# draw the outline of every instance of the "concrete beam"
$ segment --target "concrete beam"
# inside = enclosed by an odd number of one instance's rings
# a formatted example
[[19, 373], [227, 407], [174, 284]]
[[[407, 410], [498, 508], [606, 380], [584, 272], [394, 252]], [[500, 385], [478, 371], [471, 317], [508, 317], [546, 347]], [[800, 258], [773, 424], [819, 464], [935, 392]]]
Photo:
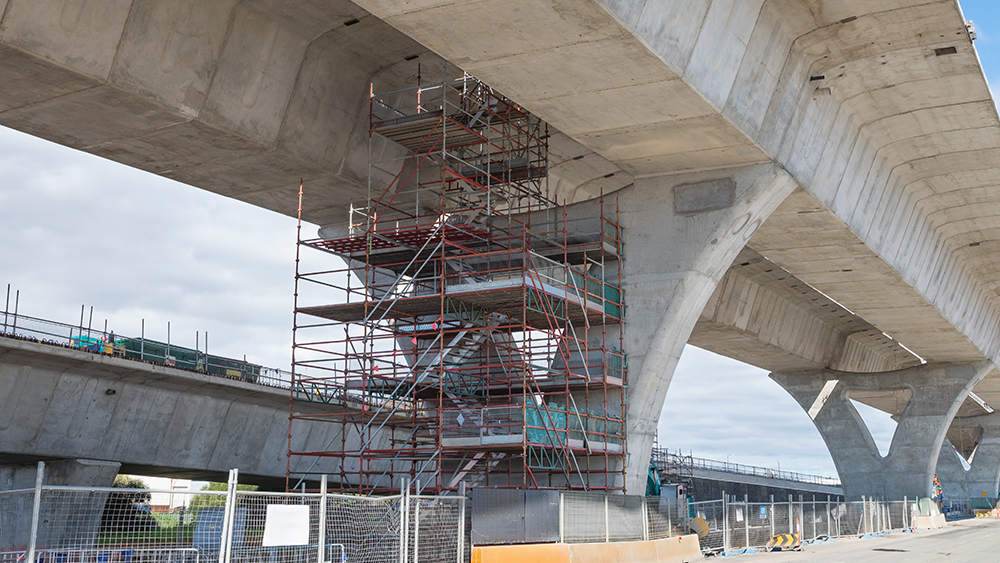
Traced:
[[[7, 406], [0, 413], [0, 456], [10, 456], [22, 463], [37, 459], [87, 459], [121, 464], [124, 471], [223, 480], [229, 469], [237, 467], [246, 482], [284, 489], [288, 443], [289, 391], [139, 362], [0, 337], [0, 402]], [[339, 424], [296, 420], [294, 449], [322, 450], [336, 437], [339, 444]], [[329, 473], [334, 478], [340, 471], [335, 459], [321, 459], [312, 471]], [[308, 403], [295, 403], [302, 413], [324, 413], [326, 408]], [[293, 471], [304, 472], [307, 466], [292, 466]], [[348, 441], [356, 440], [356, 434], [349, 429]]]
[[920, 360], [874, 326], [748, 247], [741, 251], [708, 302], [688, 342], [693, 345], [771, 371], [785, 372], [795, 370], [827, 368], [847, 372], [872, 372], [887, 371], [920, 364]]
[[[970, 390], [993, 368], [992, 363], [984, 362], [976, 365], [928, 364], [895, 371], [876, 374], [851, 374], [829, 370], [810, 371], [793, 374], [773, 373], [769, 376], [790, 393], [811, 418], [825, 441], [840, 475], [845, 495], [849, 499], [871, 496], [892, 500], [901, 498], [930, 496], [931, 483], [947, 430]], [[909, 388], [912, 397], [901, 413], [888, 455], [882, 458], [864, 422], [850, 402], [851, 393], [891, 390]]]

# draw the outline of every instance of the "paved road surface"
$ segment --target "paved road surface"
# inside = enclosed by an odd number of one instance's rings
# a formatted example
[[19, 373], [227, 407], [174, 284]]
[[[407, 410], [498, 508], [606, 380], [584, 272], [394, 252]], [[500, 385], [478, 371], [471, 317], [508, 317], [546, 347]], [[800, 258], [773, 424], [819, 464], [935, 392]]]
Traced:
[[803, 552], [779, 552], [737, 556], [746, 563], [928, 563], [934, 562], [961, 563], [991, 563], [1000, 562], [1000, 520], [968, 519], [949, 523], [948, 527], [938, 530], [922, 530], [912, 534], [896, 532], [880, 538], [864, 539], [846, 539], [806, 546]]

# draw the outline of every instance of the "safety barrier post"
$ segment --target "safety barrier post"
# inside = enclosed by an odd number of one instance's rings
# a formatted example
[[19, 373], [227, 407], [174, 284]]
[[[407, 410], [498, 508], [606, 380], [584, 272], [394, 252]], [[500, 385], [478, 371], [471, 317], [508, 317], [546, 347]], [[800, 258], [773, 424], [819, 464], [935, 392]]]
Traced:
[[[318, 563], [328, 563], [325, 554], [326, 516], [327, 510], [327, 474], [321, 475], [320, 490], [319, 517], [318, 546]], [[338, 561], [337, 563], [343, 563]]]
[[40, 461], [37, 465], [36, 478], [30, 534], [27, 557], [27, 563], [35, 563], [35, 555], [36, 543], [40, 513], [40, 509], [42, 486], [44, 475], [44, 471], [45, 463]]
[[458, 538], [457, 563], [463, 563], [464, 559], [464, 543], [465, 521], [466, 484], [463, 480], [459, 486], [459, 507]]

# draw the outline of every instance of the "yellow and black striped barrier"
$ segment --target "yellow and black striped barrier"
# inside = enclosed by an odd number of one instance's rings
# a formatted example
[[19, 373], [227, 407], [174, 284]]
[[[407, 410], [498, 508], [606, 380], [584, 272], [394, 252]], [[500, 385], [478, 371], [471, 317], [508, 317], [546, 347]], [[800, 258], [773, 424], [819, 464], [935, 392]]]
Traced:
[[777, 534], [770, 539], [767, 545], [767, 550], [771, 551], [775, 549], [786, 550], [802, 550], [801, 542], [797, 534]]

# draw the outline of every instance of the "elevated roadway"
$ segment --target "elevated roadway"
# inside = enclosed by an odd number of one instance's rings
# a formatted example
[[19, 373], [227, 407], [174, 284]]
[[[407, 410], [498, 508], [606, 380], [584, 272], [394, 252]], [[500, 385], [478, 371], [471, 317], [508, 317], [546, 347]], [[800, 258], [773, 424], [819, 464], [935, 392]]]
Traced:
[[[367, 93], [416, 83], [416, 61], [431, 69], [447, 60], [499, 89], [553, 125], [551, 181], [559, 196], [572, 203], [617, 190], [626, 229], [625, 291], [648, 306], [628, 308], [628, 343], [634, 401], [630, 408], [629, 447], [640, 460], [648, 455], [656, 420], [682, 347], [690, 342], [774, 371], [815, 369], [877, 374], [921, 362], [970, 366], [1000, 360], [997, 253], [1000, 207], [1000, 122], [960, 8], [955, 1], [708, 0], [667, 4], [618, 1], [441, 0], [329, 2], [260, 0], [140, 1], [4, 0], [0, 32], [0, 124], [283, 213], [293, 213], [296, 179], [307, 178], [306, 219], [324, 226], [341, 227], [349, 204], [363, 199], [367, 154]], [[995, 372], [972, 382], [976, 394], [986, 405], [1000, 405], [1000, 381]], [[949, 420], [969, 403], [958, 396], [940, 415]], [[768, 280], [762, 260], [776, 265], [791, 278]], [[634, 462], [628, 488], [638, 488], [643, 464]], [[914, 478], [928, 487], [933, 461]], [[385, 140], [375, 150], [401, 151]], [[936, 460], [940, 439], [927, 454]]]
[[[0, 398], [5, 406], [0, 413], [0, 465], [13, 466], [51, 460], [80, 459], [119, 464], [121, 473], [225, 481], [230, 468], [239, 467], [242, 481], [284, 490], [289, 428], [289, 391], [245, 382], [99, 354], [0, 337]], [[298, 447], [322, 449], [338, 435], [339, 426], [306, 421], [295, 421], [307, 427], [295, 436], [305, 441]], [[296, 406], [304, 412], [320, 412], [321, 408], [305, 402]], [[333, 464], [322, 461], [313, 469], [333, 473]], [[69, 477], [69, 484], [109, 486], [110, 482], [75, 482]], [[33, 469], [28, 467], [29, 483], [33, 483]], [[108, 478], [98, 473], [94, 478]]]

